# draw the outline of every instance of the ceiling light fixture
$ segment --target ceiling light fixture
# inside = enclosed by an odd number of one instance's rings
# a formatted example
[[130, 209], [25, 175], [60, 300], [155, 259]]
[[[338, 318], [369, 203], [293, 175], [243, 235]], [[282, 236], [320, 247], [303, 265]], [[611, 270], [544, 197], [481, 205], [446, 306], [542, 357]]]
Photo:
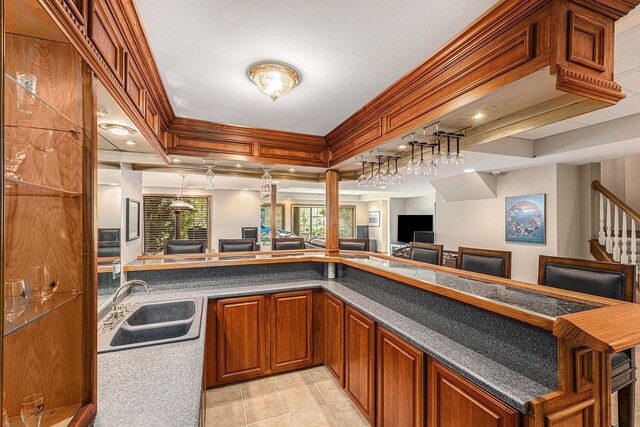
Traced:
[[237, 168], [241, 168], [242, 166], [242, 164], [238, 163], [236, 163], [235, 166]]
[[289, 66], [282, 63], [266, 61], [256, 64], [251, 67], [248, 72], [248, 76], [261, 92], [270, 97], [274, 101], [280, 97], [285, 95], [300, 82], [300, 75], [296, 70]]
[[407, 145], [403, 143], [399, 145], [398, 148], [401, 149], [406, 149], [407, 147]]
[[297, 170], [294, 168], [289, 168], [289, 172], [292, 173], [293, 173]]
[[485, 114], [481, 112], [477, 112], [471, 117], [475, 120], [479, 120], [484, 118], [485, 116]]
[[181, 160], [177, 158], [173, 158], [171, 159], [173, 163], [180, 163], [181, 161]]
[[465, 168], [464, 173], [470, 173], [475, 172], [475, 169], [466, 169]]
[[105, 117], [109, 115], [109, 112], [107, 110], [103, 109], [98, 109], [97, 113], [95, 114], [99, 117]]
[[132, 135], [137, 133], [137, 130], [127, 126], [118, 124], [110, 123], [99, 123], [99, 128], [107, 131], [113, 135], [120, 136]]
[[125, 144], [130, 145], [136, 145], [136, 142], [135, 142], [131, 140], [127, 140], [126, 142], [125, 140]]
[[177, 212], [186, 211], [195, 211], [196, 209], [190, 204], [186, 202], [182, 199], [184, 192], [184, 182], [187, 175], [181, 175], [182, 177], [181, 191], [179, 195], [176, 195], [176, 197], [169, 207], [169, 210]]

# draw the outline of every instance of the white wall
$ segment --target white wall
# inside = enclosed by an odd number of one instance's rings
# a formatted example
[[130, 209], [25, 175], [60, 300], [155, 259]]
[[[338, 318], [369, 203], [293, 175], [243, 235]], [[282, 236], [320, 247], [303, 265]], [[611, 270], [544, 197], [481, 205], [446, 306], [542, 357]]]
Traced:
[[[121, 228], [121, 204], [121, 186], [102, 185], [98, 185], [97, 205], [98, 215], [98, 228]], [[121, 231], [121, 235], [124, 236], [124, 231]]]
[[134, 260], [140, 255], [142, 255], [143, 245], [143, 225], [141, 219], [141, 235], [139, 239], [134, 240], [127, 242], [126, 237], [126, 199], [129, 198], [137, 200], [141, 202], [141, 217], [143, 210], [142, 183], [142, 172], [138, 171], [133, 171], [130, 164], [121, 164], [121, 218], [120, 223], [122, 224], [121, 239], [121, 261], [123, 266]]
[[[568, 196], [566, 201], [561, 201], [562, 213], [559, 222], [558, 189], [562, 192], [563, 199], [569, 193], [578, 193], [577, 184], [577, 167], [561, 166], [558, 173], [558, 164], [504, 173], [497, 178], [497, 197], [492, 199], [452, 202], [447, 202], [441, 197], [437, 195], [436, 210], [436, 240], [449, 250], [457, 250], [458, 246], [463, 246], [512, 251], [512, 279], [535, 283], [537, 280], [537, 268], [539, 254], [564, 256], [580, 250], [573, 247], [574, 241], [574, 231], [561, 233], [561, 252], [558, 252], [558, 223], [567, 224], [571, 219], [575, 220], [577, 214], [576, 197]], [[505, 197], [546, 193], [546, 243], [542, 245], [515, 243], [506, 243], [505, 238]], [[564, 181], [558, 186], [558, 176]], [[577, 188], [570, 188], [574, 183]]]
[[580, 207], [579, 211], [580, 219], [580, 239], [579, 237], [580, 253], [579, 258], [586, 259], [594, 259], [590, 253], [590, 247], [589, 240], [597, 237], [599, 222], [599, 197], [591, 187], [591, 183], [595, 180], [600, 180], [600, 172], [601, 168], [599, 163], [592, 163], [579, 166], [579, 199]]
[[241, 227], [260, 227], [260, 194], [258, 191], [214, 190], [213, 195], [211, 222], [212, 233], [211, 246], [217, 250], [218, 246], [218, 239], [225, 238], [241, 238]]
[[381, 215], [381, 227], [369, 227], [369, 238], [377, 241], [378, 252], [388, 253], [389, 249], [389, 237], [390, 239], [389, 230], [389, 199], [383, 200], [367, 201], [367, 212], [372, 211], [380, 211]]
[[411, 215], [430, 215], [435, 214], [436, 195], [435, 191], [420, 197], [406, 198], [406, 208], [404, 214]]
[[559, 256], [573, 258], [580, 258], [581, 254], [580, 209], [580, 175], [578, 166], [557, 164], [557, 255]]

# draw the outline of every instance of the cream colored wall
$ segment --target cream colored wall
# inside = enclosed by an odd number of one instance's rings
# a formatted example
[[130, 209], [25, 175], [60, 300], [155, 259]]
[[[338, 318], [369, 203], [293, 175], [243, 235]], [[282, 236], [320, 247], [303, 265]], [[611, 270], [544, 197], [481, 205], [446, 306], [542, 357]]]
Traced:
[[388, 253], [389, 249], [389, 199], [383, 200], [367, 201], [367, 213], [370, 211], [380, 211], [381, 223], [381, 227], [369, 227], [369, 235], [370, 239], [375, 239], [377, 242], [378, 252]]
[[131, 164], [121, 164], [121, 222], [122, 226], [121, 237], [121, 256], [122, 266], [134, 260], [141, 254], [142, 256], [144, 232], [143, 220], [141, 220], [140, 227], [140, 238], [130, 241], [126, 241], [126, 199], [129, 198], [137, 200], [141, 202], [140, 211], [142, 216], [143, 209], [142, 188], [142, 172], [132, 170]]
[[[562, 167], [559, 174], [557, 164], [541, 167], [504, 173], [499, 176], [497, 182], [497, 197], [492, 199], [452, 202], [447, 202], [437, 194], [436, 203], [436, 240], [444, 245], [445, 249], [456, 250], [459, 246], [463, 246], [512, 251], [512, 279], [535, 283], [537, 278], [538, 255], [556, 255], [558, 251], [558, 189], [564, 193], [571, 191], [569, 183], [558, 186], [557, 177], [573, 182], [573, 171]], [[546, 193], [546, 243], [542, 245], [517, 243], [506, 243], [505, 238], [505, 197], [526, 195]], [[559, 214], [564, 217], [566, 208], [573, 219], [577, 210], [574, 197], [572, 201], [562, 202], [563, 211]], [[562, 251], [574, 251], [569, 242], [575, 241], [562, 232]], [[559, 221], [564, 224], [570, 220], [564, 218]]]
[[98, 185], [97, 209], [98, 211], [98, 228], [121, 228], [121, 203], [121, 188], [119, 185], [115, 186], [107, 185]]

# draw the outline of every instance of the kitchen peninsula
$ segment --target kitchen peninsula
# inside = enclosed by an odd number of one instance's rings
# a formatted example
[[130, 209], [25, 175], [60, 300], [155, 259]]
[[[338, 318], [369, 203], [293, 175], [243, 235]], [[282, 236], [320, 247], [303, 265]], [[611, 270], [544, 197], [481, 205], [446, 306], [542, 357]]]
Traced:
[[[610, 425], [610, 397], [607, 382], [598, 379], [609, 377], [611, 353], [640, 344], [640, 333], [624, 329], [624, 325], [640, 317], [640, 308], [631, 304], [482, 275], [378, 255], [346, 252], [330, 257], [319, 251], [295, 251], [286, 253], [209, 254], [143, 257], [124, 267], [128, 278], [145, 280], [155, 289], [150, 297], [132, 294], [131, 301], [203, 297], [207, 306], [200, 337], [192, 346], [195, 355], [179, 360], [202, 374], [207, 387], [323, 364], [335, 375], [370, 424], [400, 425], [460, 425], [538, 425]], [[164, 415], [172, 405], [190, 404], [191, 418], [197, 426], [200, 377], [192, 373], [189, 387], [193, 401], [158, 401]], [[99, 355], [99, 366], [105, 370], [98, 387], [112, 387], [109, 369], [116, 369], [112, 352]], [[132, 405], [133, 390], [126, 394], [101, 393], [108, 408], [120, 400]], [[145, 352], [176, 351], [170, 345], [138, 349], [139, 357], [130, 363], [146, 364]], [[174, 378], [170, 369], [149, 380], [181, 385], [182, 378]], [[145, 395], [143, 406], [154, 406]]]

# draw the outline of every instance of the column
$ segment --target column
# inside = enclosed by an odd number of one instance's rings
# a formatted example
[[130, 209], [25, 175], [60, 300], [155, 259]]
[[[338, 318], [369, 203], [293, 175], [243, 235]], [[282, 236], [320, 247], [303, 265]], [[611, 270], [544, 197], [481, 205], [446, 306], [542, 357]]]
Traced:
[[326, 171], [326, 242], [325, 253], [329, 256], [338, 256], [339, 248], [338, 238], [339, 234], [339, 171], [330, 169]]

